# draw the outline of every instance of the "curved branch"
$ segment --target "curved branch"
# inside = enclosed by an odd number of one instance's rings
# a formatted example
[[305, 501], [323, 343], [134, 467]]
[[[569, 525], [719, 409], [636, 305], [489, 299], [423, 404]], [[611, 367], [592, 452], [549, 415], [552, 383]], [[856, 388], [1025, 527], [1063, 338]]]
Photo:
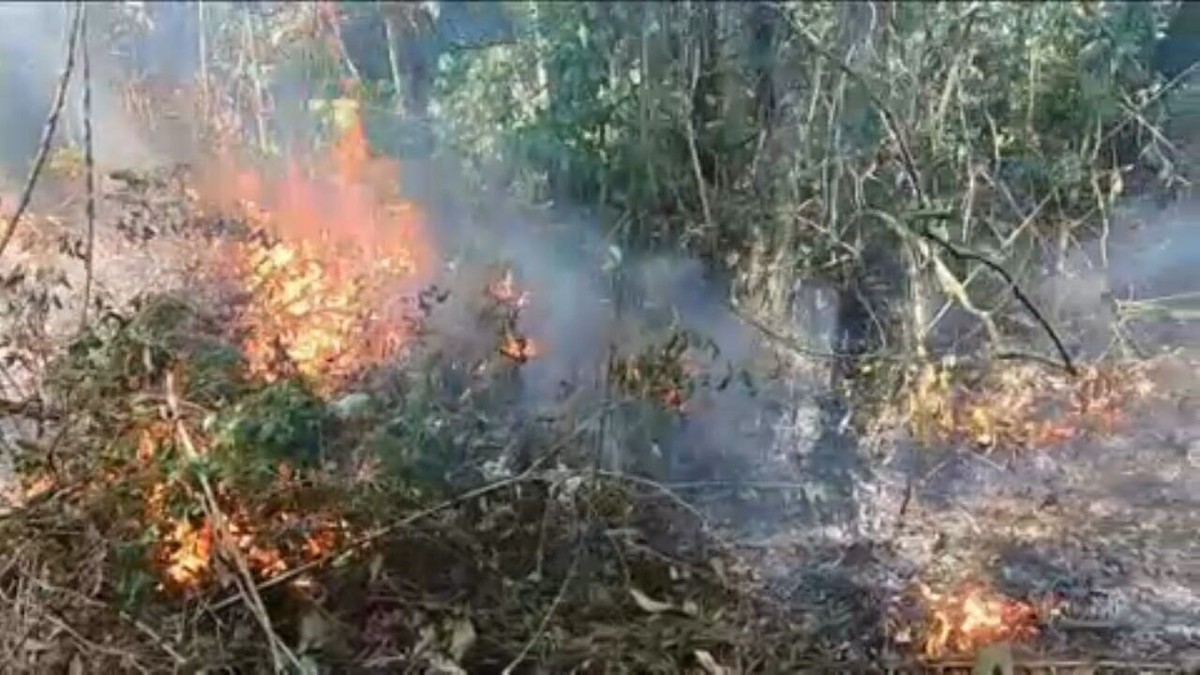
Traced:
[[1068, 350], [1052, 325], [1023, 290], [1013, 277], [1003, 266], [984, 255], [961, 247], [933, 232], [927, 227], [920, 227], [915, 230], [922, 237], [932, 242], [959, 259], [975, 261], [989, 268], [1004, 280], [1017, 300], [1026, 308], [1050, 338], [1060, 356], [1064, 369], [1073, 376], [1077, 375], [1078, 371]]

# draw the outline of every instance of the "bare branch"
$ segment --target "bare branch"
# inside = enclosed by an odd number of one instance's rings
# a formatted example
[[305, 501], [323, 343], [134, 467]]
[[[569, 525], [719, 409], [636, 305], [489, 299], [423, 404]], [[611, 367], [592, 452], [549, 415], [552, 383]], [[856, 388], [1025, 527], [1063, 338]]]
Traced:
[[52, 106], [44, 126], [39, 148], [32, 168], [24, 186], [17, 208], [6, 224], [0, 236], [0, 256], [4, 253], [14, 234], [17, 226], [31, 202], [33, 192], [49, 153], [50, 147], [56, 132], [74, 67], [76, 46], [82, 31], [84, 3], [77, 4], [67, 49], [66, 61], [56, 89]]

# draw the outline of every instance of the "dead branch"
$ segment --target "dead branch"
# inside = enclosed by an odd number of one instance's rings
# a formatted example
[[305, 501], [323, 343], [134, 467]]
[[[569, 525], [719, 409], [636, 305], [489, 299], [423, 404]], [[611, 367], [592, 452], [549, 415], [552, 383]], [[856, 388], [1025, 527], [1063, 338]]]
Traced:
[[93, 136], [92, 87], [90, 58], [87, 29], [86, 5], [81, 4], [81, 36], [80, 43], [83, 71], [83, 103], [86, 179], [86, 207], [87, 235], [85, 259], [85, 279], [81, 312], [80, 331], [86, 330], [89, 308], [94, 280], [94, 256], [96, 207], [95, 192], [95, 166]]
[[[931, 230], [928, 226], [921, 226], [914, 229], [918, 235], [934, 243], [960, 260], [975, 261], [987, 267], [1001, 277], [1011, 290], [1014, 296], [1032, 315], [1052, 341], [1061, 359], [1063, 368], [1074, 377], [1078, 371], [1070, 354], [1062, 340], [1053, 326], [1007, 270], [1003, 266], [980, 253], [959, 246]], [[940, 218], [942, 214], [926, 212], [910, 216], [910, 220], [916, 221], [925, 218]]]
[[84, 10], [84, 2], [79, 2], [76, 7], [69, 39], [65, 64], [56, 89], [52, 106], [45, 123], [37, 154], [34, 163], [23, 188], [17, 208], [9, 219], [0, 235], [0, 256], [4, 253], [14, 234], [17, 226], [31, 202], [33, 192], [50, 151], [50, 147], [58, 127], [58, 123], [66, 98], [66, 94], [74, 68], [76, 46], [82, 33]]

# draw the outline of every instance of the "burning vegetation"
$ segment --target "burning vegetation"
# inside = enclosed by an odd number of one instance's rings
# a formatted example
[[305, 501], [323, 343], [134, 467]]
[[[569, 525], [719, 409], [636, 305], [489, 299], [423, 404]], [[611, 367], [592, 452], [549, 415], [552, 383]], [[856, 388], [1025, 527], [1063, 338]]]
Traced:
[[1032, 451], [1048, 449], [1077, 440], [1104, 438], [1127, 429], [1137, 410], [1154, 400], [1156, 392], [1148, 373], [1154, 364], [1143, 362], [1090, 366], [1076, 377], [1041, 366], [1005, 364], [985, 372], [928, 365], [921, 369], [899, 415], [905, 417], [916, 438], [928, 444], [966, 444], [985, 450]]
[[923, 584], [918, 588], [920, 601], [926, 612], [927, 621], [921, 646], [924, 656], [933, 661], [949, 656], [972, 657], [982, 649], [992, 644], [1029, 642], [1037, 636], [1045, 616], [1036, 605], [1008, 598], [979, 582], [966, 582], [942, 592], [936, 592]]
[[411, 300], [432, 263], [419, 209], [395, 194], [400, 176], [397, 164], [371, 157], [359, 116], [354, 113], [329, 156], [307, 168], [293, 161], [280, 181], [271, 181], [256, 171], [225, 168], [237, 179], [215, 191], [219, 207], [235, 211], [257, 234], [226, 249], [247, 298], [242, 317], [246, 352], [252, 372], [275, 378], [291, 368], [330, 387], [356, 372], [399, 356], [418, 316]]
[[[168, 671], [295, 672], [657, 672], [734, 673], [899, 670], [975, 661], [995, 648], [1050, 649], [1064, 604], [1000, 584], [999, 530], [1032, 551], [1058, 544], [1080, 522], [1054, 510], [1068, 497], [1104, 513], [1108, 493], [1037, 494], [989, 521], [946, 496], [922, 492], [931, 475], [904, 474], [858, 448], [872, 440], [918, 448], [913, 465], [946, 447], [999, 472], [1001, 452], [1017, 459], [1136, 432], [1139, 411], [1162, 398], [1148, 358], [1080, 360], [1003, 266], [966, 245], [1023, 250], [1024, 237], [1080, 236], [1042, 229], [1084, 219], [1059, 197], [1054, 224], [989, 170], [1010, 160], [1007, 144], [1065, 155], [1107, 143], [1103, 123], [1074, 124], [1097, 134], [1060, 149], [1050, 131], [1018, 144], [989, 92], [973, 88], [994, 56], [975, 54], [935, 76], [885, 70], [861, 77], [881, 48], [834, 69], [815, 46], [839, 41], [809, 33], [840, 22], [802, 7], [736, 16], [736, 5], [701, 4], [697, 12], [620, 6], [532, 8], [530, 51], [502, 36], [479, 63], [468, 48], [425, 62], [446, 40], [421, 34], [440, 22], [430, 6], [283, 4], [198, 8], [200, 54], [236, 48], [238, 58], [161, 97], [205, 111], [196, 166], [160, 175], [118, 169], [97, 183], [89, 89], [85, 147], [48, 150], [62, 105], [52, 114], [39, 156], [86, 220], [40, 213], [8, 195], [0, 202], [13, 241], [0, 272], [12, 332], [0, 338], [0, 433], [14, 460], [0, 515], [0, 661], [16, 672]], [[553, 147], [579, 154], [519, 173], [535, 193], [604, 200], [629, 217], [618, 230], [661, 229], [637, 241], [603, 239], [608, 263], [583, 273], [554, 258], [543, 269], [599, 281], [582, 332], [620, 336], [564, 367], [579, 351], [547, 317], [559, 296], [528, 262], [552, 244], [499, 263], [492, 252], [461, 254], [437, 219], [437, 203], [405, 195], [401, 165], [367, 141], [371, 114], [410, 122], [502, 106], [504, 142], [482, 132], [462, 143], [544, 161]], [[816, 351], [729, 317], [725, 301], [689, 287], [706, 308], [687, 322], [630, 271], [665, 242], [735, 266], [739, 285], [765, 287], [763, 305], [787, 305], [799, 283], [841, 283], [836, 331], [851, 332], [851, 295], [870, 295], [885, 312], [862, 319], [913, 350], [842, 392], [842, 365], [879, 364], [868, 355]], [[1000, 359], [966, 366], [928, 356], [923, 302], [937, 298], [979, 320], [991, 340], [1015, 311], [976, 302], [966, 293], [978, 271], [996, 272], [1063, 361]], [[904, 95], [937, 102], [937, 123], [903, 123], [882, 95], [863, 97], [881, 108], [878, 146], [846, 152], [844, 95], [874, 82], [938, 82], [938, 91]], [[284, 69], [271, 50], [329, 67], [302, 107], [333, 129], [281, 149]], [[802, 97], [773, 91], [777, 78], [757, 65], [737, 106], [710, 80], [744, 77], [719, 40], [747, 26], [761, 63], [813, 61]], [[125, 294], [110, 288], [117, 250], [98, 230], [132, 249], [169, 239], [186, 252], [178, 274]], [[873, 250], [904, 251], [907, 300], [877, 294], [860, 267]], [[491, 79], [496, 62], [508, 62], [490, 100], [431, 102], [432, 74]], [[843, 155], [814, 157], [766, 180], [789, 123]], [[793, 370], [734, 366], [702, 329], [715, 308], [747, 358], [805, 361]], [[1085, 193], [1108, 220], [1124, 169], [1111, 168], [1053, 193]], [[1172, 578], [1165, 568], [1129, 570], [1103, 558], [1101, 539], [1083, 546], [1091, 574]], [[981, 157], [940, 133], [973, 122], [974, 109], [988, 110], [988, 125], [964, 134], [998, 139]], [[577, 49], [637, 30], [640, 48], [610, 41], [607, 66], [579, 68]], [[1039, 78], [1077, 69], [1047, 47], [1008, 66], [1017, 73], [1036, 61]], [[702, 480], [635, 468], [709, 460], [703, 451], [752, 465], [701, 465]], [[153, 85], [125, 86], [134, 117], [154, 124]], [[944, 236], [941, 204], [964, 204], [962, 241]], [[1046, 94], [1032, 90], [1020, 104], [1020, 125], [1040, 125]], [[983, 5], [943, 20], [965, 42]], [[366, 33], [387, 38], [380, 66], [360, 59]], [[974, 575], [952, 549], [979, 546], [989, 562]], [[775, 188], [787, 184], [802, 201], [757, 210]], [[1164, 472], [1148, 490], [1161, 499], [1186, 474]], [[575, 101], [595, 98], [609, 108], [554, 118]], [[696, 55], [662, 70], [642, 62], [657, 53]], [[652, 80], [688, 82], [670, 95], [642, 96]], [[141, 3], [124, 3], [137, 32], [152, 26]], [[85, 13], [78, 9], [71, 44], [87, 46]], [[771, 447], [758, 446], [746, 423], [771, 427]], [[753, 109], [754, 133], [721, 124]], [[42, 324], [80, 326], [63, 345]], [[869, 216], [887, 222], [886, 237], [858, 227]], [[767, 124], [799, 99], [806, 114]], [[550, 379], [554, 397], [523, 396]], [[625, 29], [592, 31], [601, 14]], [[1154, 99], [1138, 91], [1107, 107]], [[889, 15], [883, 33], [914, 23]], [[1141, 511], [1162, 532], [1177, 524]], [[351, 35], [359, 12], [376, 22]], [[1013, 573], [1013, 588], [1044, 586]], [[769, 237], [745, 232], [785, 222]], [[964, 232], [977, 221], [992, 231], [985, 236]]]

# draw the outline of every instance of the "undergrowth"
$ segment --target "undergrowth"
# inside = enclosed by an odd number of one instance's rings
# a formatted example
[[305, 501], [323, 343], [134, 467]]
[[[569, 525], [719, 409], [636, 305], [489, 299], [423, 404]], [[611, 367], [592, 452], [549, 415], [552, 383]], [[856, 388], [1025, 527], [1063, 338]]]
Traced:
[[209, 670], [315, 672], [499, 672], [509, 665], [527, 672], [680, 672], [708, 659], [744, 663], [748, 671], [802, 656], [805, 649], [780, 611], [754, 599], [753, 582], [666, 492], [609, 475], [568, 470], [559, 460], [581, 441], [573, 432], [550, 436], [525, 471], [488, 483], [477, 478], [448, 500], [451, 479], [419, 468], [421, 451], [437, 447], [403, 415], [428, 417], [437, 404], [414, 405], [416, 393], [394, 385], [394, 398], [361, 391], [326, 402], [301, 377], [266, 383], [247, 377], [242, 357], [219, 323], [177, 298], [150, 298], [133, 317], [110, 315], [79, 340], [51, 369], [48, 391], [63, 411], [60, 426], [19, 462], [25, 502], [0, 519], [0, 592], [4, 600], [0, 654], [16, 670]]

